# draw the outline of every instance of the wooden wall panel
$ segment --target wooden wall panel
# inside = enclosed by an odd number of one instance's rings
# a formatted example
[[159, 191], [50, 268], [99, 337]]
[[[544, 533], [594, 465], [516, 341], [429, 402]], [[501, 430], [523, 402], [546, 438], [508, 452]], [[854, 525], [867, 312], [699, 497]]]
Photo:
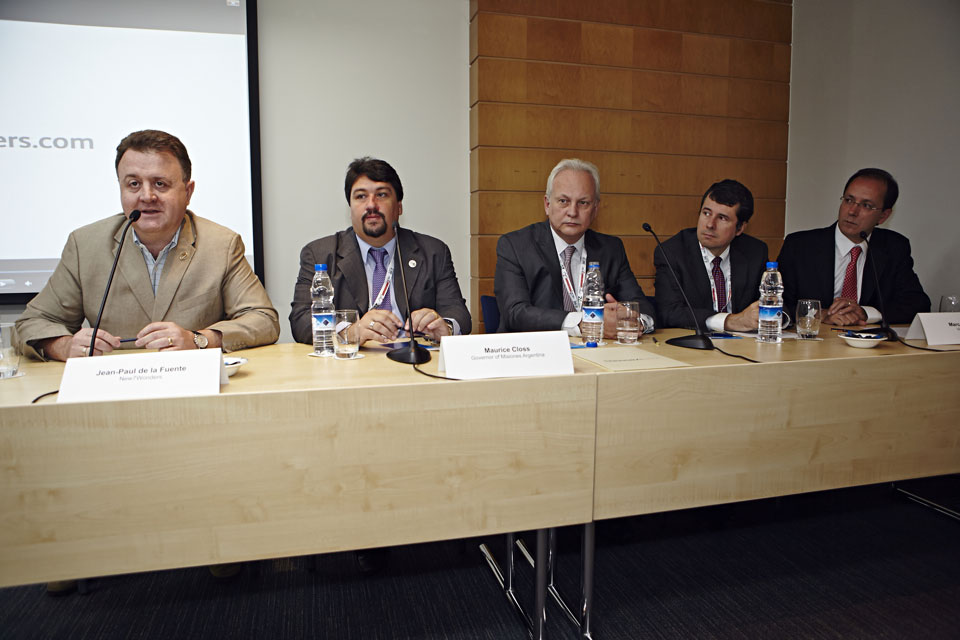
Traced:
[[491, 58], [480, 58], [471, 67], [471, 105], [478, 101], [606, 108], [764, 119], [786, 122], [789, 103], [789, 84], [739, 78], [715, 77], [633, 69], [624, 69]]
[[543, 194], [550, 169], [562, 158], [579, 157], [595, 163], [600, 169], [602, 204], [594, 229], [622, 237], [634, 272], [647, 293], [653, 295], [652, 238], [641, 229], [648, 221], [664, 239], [694, 224], [703, 190], [723, 177], [740, 180], [754, 192], [756, 212], [747, 232], [769, 243], [771, 257], [776, 257], [783, 237], [789, 109], [790, 47], [793, 8], [788, 0], [612, 0], [590, 3], [579, 0], [471, 0], [470, 86], [471, 204], [471, 303], [480, 329], [479, 295], [492, 294], [498, 235], [544, 219]]
[[787, 152], [787, 122], [778, 122], [627, 111], [552, 107], [492, 103], [480, 103], [471, 109], [472, 139], [476, 136], [474, 147], [520, 147], [557, 148], [562, 146], [575, 150], [600, 150], [648, 153], [772, 159], [785, 161]]
[[691, 156], [678, 156], [613, 152], [579, 152], [574, 149], [515, 149], [478, 147], [471, 152], [471, 191], [502, 190], [543, 192], [550, 170], [563, 158], [577, 156], [597, 164], [600, 174], [601, 190], [602, 194], [621, 193], [677, 195], [702, 195], [704, 189], [718, 179], [735, 178], [749, 186], [755, 198], [785, 198], [786, 178], [786, 165], [785, 161]]
[[778, 4], [751, 0], [608, 0], [601, 2], [585, 2], [581, 0], [476, 0], [476, 11], [536, 16], [580, 21], [642, 26], [680, 31], [708, 33], [789, 43], [792, 29], [792, 13], [789, 3]]
[[606, 27], [585, 23], [479, 12], [475, 18], [476, 47], [471, 46], [471, 52], [480, 57], [506, 58], [683, 72], [789, 82], [790, 47], [787, 43], [732, 39], [725, 36], [659, 31], [637, 27]]

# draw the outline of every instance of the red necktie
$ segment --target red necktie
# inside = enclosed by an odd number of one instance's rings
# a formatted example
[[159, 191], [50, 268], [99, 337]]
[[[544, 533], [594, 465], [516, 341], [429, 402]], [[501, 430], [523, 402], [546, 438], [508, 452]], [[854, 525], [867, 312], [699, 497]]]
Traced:
[[854, 246], [850, 252], [850, 260], [847, 266], [841, 290], [841, 297], [847, 299], [858, 302], [857, 279], [857, 263], [862, 250], [860, 246]]
[[722, 270], [720, 266], [721, 260], [720, 256], [714, 258], [713, 262], [712, 275], [714, 280], [716, 292], [717, 312], [725, 312], [727, 304], [727, 296], [725, 284], [725, 278]]

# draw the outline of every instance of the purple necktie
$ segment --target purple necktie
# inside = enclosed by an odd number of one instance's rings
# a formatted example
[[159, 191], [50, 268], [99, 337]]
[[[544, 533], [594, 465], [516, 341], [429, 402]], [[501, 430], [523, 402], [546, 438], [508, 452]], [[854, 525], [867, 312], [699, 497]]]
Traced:
[[[386, 272], [385, 261], [387, 254], [386, 248], [371, 248], [369, 253], [374, 256], [375, 266], [373, 274], [373, 288], [374, 302], [386, 278]], [[392, 311], [392, 305], [390, 299], [390, 292], [388, 288], [380, 305], [379, 308], [388, 311]]]

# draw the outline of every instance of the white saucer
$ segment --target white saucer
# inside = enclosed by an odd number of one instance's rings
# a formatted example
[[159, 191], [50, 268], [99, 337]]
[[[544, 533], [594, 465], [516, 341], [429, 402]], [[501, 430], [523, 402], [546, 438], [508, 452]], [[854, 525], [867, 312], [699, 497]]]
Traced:
[[856, 348], [872, 348], [887, 340], [885, 336], [871, 337], [863, 337], [863, 335], [847, 335], [846, 333], [842, 333], [838, 336], [845, 341], [850, 346]]
[[234, 375], [242, 366], [248, 362], [247, 358], [239, 357], [232, 357], [228, 356], [224, 358], [224, 364], [227, 375], [230, 376]]

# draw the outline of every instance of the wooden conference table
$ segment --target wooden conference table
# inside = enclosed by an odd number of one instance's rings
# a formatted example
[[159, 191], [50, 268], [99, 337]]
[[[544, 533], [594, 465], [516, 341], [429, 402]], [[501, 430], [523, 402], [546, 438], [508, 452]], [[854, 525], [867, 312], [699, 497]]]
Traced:
[[[431, 379], [386, 358], [377, 347], [355, 362], [312, 358], [307, 345], [281, 344], [241, 352], [249, 361], [215, 397], [59, 405], [48, 398], [30, 406], [31, 399], [58, 386], [63, 364], [29, 362], [24, 377], [0, 381], [0, 586], [198, 565], [309, 554], [589, 523], [595, 520], [887, 481], [960, 472], [960, 353], [927, 353], [889, 342], [869, 350], [852, 349], [825, 328], [822, 341], [761, 345], [750, 339], [716, 341], [722, 349], [761, 361], [754, 365], [719, 354], [671, 347], [664, 340], [683, 331], [661, 331], [638, 346], [692, 366], [614, 373], [574, 357], [576, 375], [454, 382]], [[436, 372], [436, 355], [423, 369]]]

